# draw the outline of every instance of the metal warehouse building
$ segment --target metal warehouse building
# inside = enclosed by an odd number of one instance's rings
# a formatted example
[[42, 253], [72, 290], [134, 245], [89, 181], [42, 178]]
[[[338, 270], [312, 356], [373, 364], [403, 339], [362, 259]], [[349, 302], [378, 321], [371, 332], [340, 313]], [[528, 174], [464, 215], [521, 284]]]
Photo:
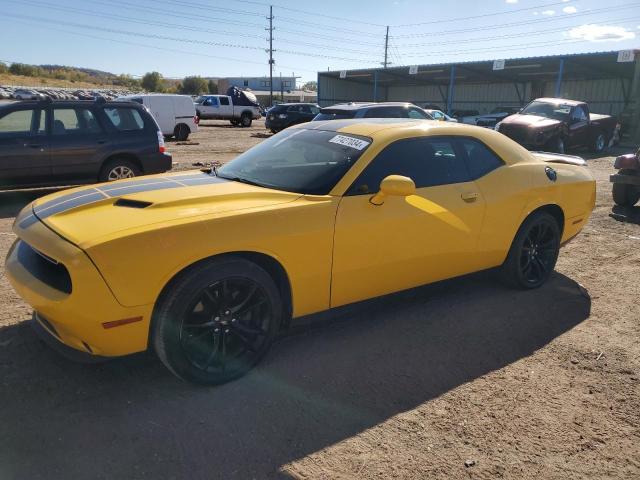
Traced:
[[640, 90], [640, 50], [618, 52], [603, 52], [582, 54], [411, 66], [324, 72], [318, 72], [318, 102], [322, 106], [354, 101], [409, 101], [421, 106], [428, 104], [438, 106], [449, 113], [458, 110], [477, 110], [481, 115], [498, 106], [523, 105], [532, 99], [545, 96], [582, 100], [589, 102], [593, 112], [619, 116], [629, 128], [634, 115], [636, 125]]

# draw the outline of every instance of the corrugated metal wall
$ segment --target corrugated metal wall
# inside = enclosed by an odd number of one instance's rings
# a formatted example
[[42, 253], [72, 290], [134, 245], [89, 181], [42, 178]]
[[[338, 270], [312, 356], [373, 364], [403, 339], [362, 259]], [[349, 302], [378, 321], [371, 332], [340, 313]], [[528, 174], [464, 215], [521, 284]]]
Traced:
[[[321, 107], [328, 106], [338, 103], [343, 103], [353, 101], [373, 101], [373, 84], [358, 83], [344, 79], [338, 79], [319, 75], [318, 95]], [[382, 97], [378, 100], [383, 101]]]
[[[590, 105], [591, 110], [595, 113], [614, 115], [619, 114], [624, 108], [624, 99], [622, 85], [620, 79], [604, 79], [602, 80], [575, 80], [562, 82], [560, 97], [570, 99], [585, 101]], [[555, 84], [547, 83], [544, 89], [544, 96], [555, 96]]]

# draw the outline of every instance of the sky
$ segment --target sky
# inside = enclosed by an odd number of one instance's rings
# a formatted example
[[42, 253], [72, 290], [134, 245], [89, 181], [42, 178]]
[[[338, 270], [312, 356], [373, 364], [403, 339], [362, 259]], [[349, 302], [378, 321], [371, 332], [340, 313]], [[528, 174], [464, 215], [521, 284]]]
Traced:
[[388, 61], [392, 66], [456, 62], [640, 48], [640, 0], [414, 0], [327, 0], [302, 3], [285, 0], [87, 0], [0, 0], [0, 61], [75, 66], [140, 76], [149, 71], [158, 71], [168, 78], [182, 78], [188, 75], [221, 77], [268, 75], [269, 4], [273, 6], [274, 75], [299, 75], [299, 81], [315, 80], [318, 70], [343, 70], [380, 66], [384, 59], [386, 30], [389, 25]]

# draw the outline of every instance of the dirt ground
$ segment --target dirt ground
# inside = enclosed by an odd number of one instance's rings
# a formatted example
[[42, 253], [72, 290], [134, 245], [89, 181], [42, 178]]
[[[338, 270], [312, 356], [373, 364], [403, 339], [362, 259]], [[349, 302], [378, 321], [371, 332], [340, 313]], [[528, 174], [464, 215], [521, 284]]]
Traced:
[[[256, 370], [238, 381], [214, 388], [193, 387], [172, 377], [150, 352], [100, 365], [77, 365], [60, 357], [41, 344], [26, 323], [32, 313], [11, 289], [0, 266], [0, 479], [138, 478], [161, 479], [296, 478], [300, 479], [475, 478], [569, 479], [578, 478], [640, 478], [640, 207], [626, 211], [613, 207], [608, 176], [612, 170], [612, 157], [590, 158], [589, 165], [599, 182], [596, 211], [581, 235], [562, 250], [555, 275], [542, 289], [525, 292], [506, 289], [484, 273], [390, 296], [312, 320], [282, 338]], [[220, 122], [204, 122], [199, 133], [183, 144], [169, 143], [180, 170], [198, 161], [226, 161], [267, 136], [261, 121], [249, 129], [232, 128]], [[0, 254], [3, 258], [12, 241], [11, 224], [18, 209], [43, 192], [0, 193]]]

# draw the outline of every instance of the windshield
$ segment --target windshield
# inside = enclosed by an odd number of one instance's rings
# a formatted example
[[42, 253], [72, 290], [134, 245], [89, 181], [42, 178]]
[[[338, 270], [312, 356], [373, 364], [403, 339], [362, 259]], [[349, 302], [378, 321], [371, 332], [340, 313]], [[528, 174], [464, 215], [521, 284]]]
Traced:
[[355, 110], [323, 110], [312, 120], [316, 121], [321, 120], [334, 120], [351, 119], [355, 117]]
[[533, 101], [519, 113], [527, 115], [533, 115], [564, 121], [569, 121], [569, 114], [572, 106], [564, 104], [557, 104], [535, 101]]
[[205, 96], [198, 96], [194, 101], [195, 104], [201, 104], [208, 98]]
[[327, 195], [335, 185], [354, 164], [371, 143], [371, 139], [363, 136], [341, 134], [333, 131], [298, 129], [288, 129], [274, 136], [254, 147], [217, 170], [219, 177], [276, 189], [306, 194]]

